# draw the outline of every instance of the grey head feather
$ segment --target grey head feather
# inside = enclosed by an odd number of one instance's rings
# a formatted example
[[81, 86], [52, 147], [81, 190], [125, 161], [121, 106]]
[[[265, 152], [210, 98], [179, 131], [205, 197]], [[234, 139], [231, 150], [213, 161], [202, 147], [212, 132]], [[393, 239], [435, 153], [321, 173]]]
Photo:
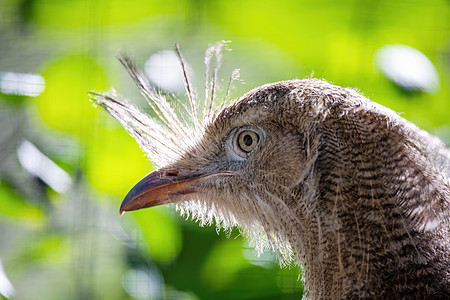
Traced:
[[[218, 58], [216, 68], [206, 78], [205, 102], [197, 100], [185, 71], [189, 107], [170, 102], [149, 83], [127, 58], [120, 59], [157, 116], [153, 118], [140, 110], [113, 90], [107, 93], [93, 93], [93, 99], [121, 123], [152, 161], [163, 169], [181, 165], [192, 169], [210, 166], [232, 172], [235, 176], [211, 179], [202, 185], [203, 193], [181, 196], [177, 209], [183, 214], [205, 224], [215, 223], [218, 228], [229, 229], [238, 225], [260, 251], [269, 247], [277, 251], [283, 265], [294, 261], [302, 265], [306, 296], [312, 299], [411, 299], [415, 298], [448, 299], [450, 292], [450, 186], [449, 177], [450, 151], [444, 143], [401, 117], [391, 110], [369, 100], [353, 89], [336, 86], [319, 79], [290, 80], [260, 86], [226, 106], [215, 99], [220, 50], [225, 44], [219, 43], [208, 49], [206, 61], [208, 75], [213, 54]], [[232, 153], [235, 132], [247, 129], [259, 133], [259, 144], [244, 160]], [[236, 71], [229, 82], [238, 78]], [[185, 64], [177, 47], [180, 60]]]

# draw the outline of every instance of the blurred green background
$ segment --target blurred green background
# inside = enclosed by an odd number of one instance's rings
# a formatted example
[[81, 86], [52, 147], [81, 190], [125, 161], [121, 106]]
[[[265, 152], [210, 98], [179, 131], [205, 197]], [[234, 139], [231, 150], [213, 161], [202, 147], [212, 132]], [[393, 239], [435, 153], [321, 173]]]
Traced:
[[[129, 213], [119, 218], [118, 209], [123, 197], [132, 186], [153, 168], [137, 145], [115, 121], [99, 108], [93, 106], [87, 94], [89, 90], [103, 91], [113, 87], [141, 106], [144, 102], [114, 56], [122, 52], [129, 54], [141, 69], [156, 52], [172, 49], [175, 42], [180, 43], [184, 57], [192, 68], [194, 82], [201, 95], [204, 72], [203, 57], [208, 45], [220, 40], [231, 40], [220, 73], [224, 86], [233, 69], [240, 68], [242, 80], [232, 92], [234, 98], [255, 87], [265, 83], [296, 78], [319, 77], [339, 85], [356, 87], [369, 98], [391, 108], [423, 128], [439, 136], [448, 143], [450, 139], [450, 108], [448, 83], [450, 76], [450, 3], [444, 0], [412, 1], [287, 1], [183, 0], [179, 1], [57, 0], [1, 0], [0, 8], [0, 295], [12, 299], [301, 299], [302, 289], [298, 266], [280, 269], [273, 253], [266, 253], [259, 257], [237, 231], [217, 234], [214, 227], [200, 228], [194, 221], [181, 219], [173, 207], [160, 207]], [[422, 52], [425, 56], [410, 56], [399, 47], [395, 58], [380, 50], [387, 45], [406, 45]], [[388, 70], [403, 58], [407, 61], [399, 70]], [[180, 98], [185, 99], [184, 91], [173, 90]]]

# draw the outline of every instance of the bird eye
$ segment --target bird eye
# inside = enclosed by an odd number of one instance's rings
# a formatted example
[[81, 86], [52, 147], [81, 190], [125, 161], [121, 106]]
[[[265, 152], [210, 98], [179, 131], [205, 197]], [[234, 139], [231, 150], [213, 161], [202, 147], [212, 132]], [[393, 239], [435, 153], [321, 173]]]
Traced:
[[232, 161], [243, 161], [249, 158], [248, 154], [254, 150], [266, 137], [266, 133], [263, 128], [257, 126], [251, 125], [244, 125], [242, 126], [233, 128], [226, 137], [224, 145], [227, 155]]
[[259, 141], [259, 136], [256, 132], [248, 130], [247, 130], [240, 132], [237, 138], [237, 144], [240, 149], [241, 150], [246, 153], [248, 153], [252, 151], [257, 145]]

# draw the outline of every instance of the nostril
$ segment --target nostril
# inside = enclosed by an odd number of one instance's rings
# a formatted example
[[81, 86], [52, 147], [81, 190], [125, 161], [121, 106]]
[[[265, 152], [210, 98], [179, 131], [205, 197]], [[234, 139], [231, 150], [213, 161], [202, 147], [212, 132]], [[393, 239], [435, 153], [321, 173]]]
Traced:
[[172, 176], [170, 177], [178, 176], [179, 172], [175, 171], [169, 171], [171, 172], [167, 172], [166, 171], [165, 176]]

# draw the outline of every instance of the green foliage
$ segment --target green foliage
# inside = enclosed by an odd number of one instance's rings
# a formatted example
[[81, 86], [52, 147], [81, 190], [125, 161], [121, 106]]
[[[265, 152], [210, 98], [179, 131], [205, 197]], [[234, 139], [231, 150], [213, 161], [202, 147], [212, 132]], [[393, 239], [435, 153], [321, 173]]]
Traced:
[[[86, 151], [86, 175], [90, 183], [98, 190], [105, 193], [121, 197], [144, 175], [153, 169], [133, 139], [117, 124], [113, 124], [116, 126], [107, 126], [97, 125], [96, 130], [93, 130], [92, 135], [87, 142]], [[91, 103], [91, 110], [93, 108]]]
[[9, 186], [5, 184], [0, 183], [0, 198], [2, 201], [0, 207], [0, 214], [2, 219], [6, 221], [7, 220], [11, 222], [23, 222], [27, 226], [42, 226], [44, 215], [41, 209], [31, 204], [26, 201], [21, 197]]
[[[140, 234], [143, 242], [143, 249], [148, 256], [154, 261], [166, 265], [174, 261], [178, 256], [181, 250], [182, 240], [182, 232], [179, 224], [175, 222], [173, 216], [169, 215], [164, 208], [156, 208], [152, 210], [139, 211], [133, 214], [136, 223], [134, 224], [141, 228]], [[132, 214], [128, 213], [126, 217]]]
[[83, 137], [89, 130], [95, 126], [95, 121], [98, 114], [98, 110], [93, 110], [87, 92], [90, 89], [105, 89], [105, 79], [101, 67], [95, 63], [92, 59], [80, 56], [67, 56], [62, 59], [53, 62], [43, 70], [42, 75], [46, 81], [46, 87], [44, 92], [36, 98], [36, 107], [41, 118], [46, 123], [51, 127], [70, 134], [75, 134]]

